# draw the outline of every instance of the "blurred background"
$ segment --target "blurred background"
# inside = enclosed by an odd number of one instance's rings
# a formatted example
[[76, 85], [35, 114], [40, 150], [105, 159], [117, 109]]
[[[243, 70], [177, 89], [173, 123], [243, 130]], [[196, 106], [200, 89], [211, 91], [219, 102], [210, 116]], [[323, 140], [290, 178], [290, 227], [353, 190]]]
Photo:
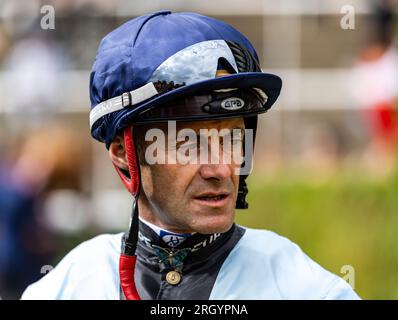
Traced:
[[[397, 137], [398, 60], [397, 1], [337, 0], [220, 0], [216, 1], [202, 0], [133, 0], [0, 0], [0, 298], [5, 299], [19, 298], [25, 287], [43, 276], [75, 245], [100, 233], [124, 231], [128, 225], [131, 201], [114, 171], [104, 146], [90, 137], [88, 118], [90, 106], [88, 94], [89, 73], [100, 41], [107, 33], [131, 18], [157, 10], [194, 11], [226, 21], [244, 33], [256, 47], [263, 71], [279, 74], [284, 83], [280, 99], [267, 114], [261, 116], [255, 151], [254, 170], [249, 179], [249, 210], [237, 212], [237, 222], [249, 227], [270, 229], [296, 242], [309, 255], [327, 269], [345, 278], [350, 269], [350, 282], [361, 297], [367, 299], [398, 299], [398, 196]], [[43, 29], [43, 19], [52, 12], [55, 16], [54, 25]]]

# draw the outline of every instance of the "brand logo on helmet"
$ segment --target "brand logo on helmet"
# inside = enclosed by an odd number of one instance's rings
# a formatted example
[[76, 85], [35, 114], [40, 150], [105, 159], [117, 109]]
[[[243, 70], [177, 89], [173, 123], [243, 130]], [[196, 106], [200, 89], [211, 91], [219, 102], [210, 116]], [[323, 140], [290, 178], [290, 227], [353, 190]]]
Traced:
[[238, 110], [244, 107], [244, 100], [241, 99], [236, 97], [229, 97], [231, 98], [224, 99], [221, 103], [221, 107], [226, 110], [232, 110], [230, 111], [237, 110]]

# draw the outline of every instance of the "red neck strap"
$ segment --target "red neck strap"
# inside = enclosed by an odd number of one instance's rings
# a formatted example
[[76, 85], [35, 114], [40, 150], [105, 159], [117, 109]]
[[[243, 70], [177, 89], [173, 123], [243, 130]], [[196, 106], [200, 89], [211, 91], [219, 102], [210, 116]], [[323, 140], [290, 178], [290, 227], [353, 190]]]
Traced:
[[[114, 164], [116, 170], [122, 181], [127, 189], [137, 201], [140, 186], [140, 177], [136, 151], [133, 134], [133, 127], [129, 126], [124, 131], [124, 140], [127, 160], [128, 162], [128, 168], [129, 176], [122, 172], [119, 167]], [[121, 253], [119, 261], [119, 269], [120, 285], [124, 295], [127, 300], [140, 300], [140, 297], [136, 288], [134, 278], [134, 274], [136, 262], [136, 255], [128, 255], [123, 252]], [[138, 225], [134, 228], [132, 223], [131, 229], [128, 234], [131, 232], [139, 232], [135, 230]], [[138, 208], [133, 208], [133, 215], [138, 213]], [[139, 204], [135, 200], [133, 205], [137, 206]], [[138, 217], [134, 217], [132, 218], [138, 219]]]

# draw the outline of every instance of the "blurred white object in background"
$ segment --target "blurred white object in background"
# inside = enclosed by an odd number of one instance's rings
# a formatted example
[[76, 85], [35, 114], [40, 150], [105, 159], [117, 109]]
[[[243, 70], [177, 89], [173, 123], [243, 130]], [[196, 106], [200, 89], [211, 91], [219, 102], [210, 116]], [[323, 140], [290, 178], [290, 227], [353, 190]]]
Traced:
[[94, 223], [99, 227], [108, 232], [111, 231], [121, 231], [125, 230], [129, 223], [130, 216], [132, 205], [132, 196], [123, 189], [104, 189], [102, 190], [98, 190], [94, 195], [92, 203], [92, 218]]
[[398, 97], [398, 53], [396, 49], [390, 46], [379, 58], [369, 61], [359, 61], [354, 68], [352, 78], [350, 82], [352, 94], [359, 107], [369, 108], [381, 102], [390, 101], [397, 97]]
[[60, 233], [69, 234], [80, 232], [88, 227], [90, 219], [90, 212], [87, 199], [80, 193], [73, 190], [63, 189], [65, 190], [56, 190], [49, 193], [44, 204], [44, 213], [45, 223], [53, 230]]

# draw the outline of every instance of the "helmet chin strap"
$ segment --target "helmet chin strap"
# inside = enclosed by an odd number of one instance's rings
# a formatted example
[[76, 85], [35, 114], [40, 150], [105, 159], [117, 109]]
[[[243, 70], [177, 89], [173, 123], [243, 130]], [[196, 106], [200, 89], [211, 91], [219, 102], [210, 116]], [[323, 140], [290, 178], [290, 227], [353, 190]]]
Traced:
[[139, 168], [133, 134], [133, 127], [131, 126], [124, 129], [124, 137], [125, 147], [128, 164], [128, 173], [122, 171], [119, 167], [114, 164], [116, 170], [128, 191], [133, 195], [133, 204], [132, 215], [129, 229], [119, 261], [119, 270], [120, 284], [124, 295], [127, 300], [140, 300], [140, 297], [136, 288], [134, 278], [134, 274], [137, 257], [135, 253], [138, 239], [138, 200], [140, 185], [140, 177]]

